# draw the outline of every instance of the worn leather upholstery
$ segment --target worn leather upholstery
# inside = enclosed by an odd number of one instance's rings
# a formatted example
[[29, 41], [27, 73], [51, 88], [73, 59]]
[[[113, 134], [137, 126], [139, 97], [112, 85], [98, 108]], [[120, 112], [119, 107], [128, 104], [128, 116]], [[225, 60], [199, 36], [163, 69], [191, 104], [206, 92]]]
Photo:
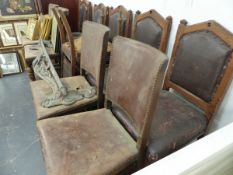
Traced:
[[[103, 109], [70, 115], [57, 118], [52, 118], [38, 121], [37, 124], [40, 136], [46, 166], [47, 174], [52, 175], [72, 175], [117, 174], [127, 167], [134, 163], [138, 159], [141, 140], [137, 142], [133, 139], [115, 117], [110, 109], [103, 108]], [[112, 58], [110, 63], [107, 90], [107, 99], [117, 103], [119, 106], [123, 105], [124, 110], [129, 112], [130, 115], [135, 115], [139, 117], [137, 113], [131, 113], [133, 108], [140, 108], [144, 113], [140, 113], [140, 125], [144, 124], [148, 124], [149, 119], [151, 119], [154, 112], [154, 107], [161, 89], [165, 70], [167, 62], [167, 57], [157, 50], [149, 46], [130, 39], [120, 37], [116, 37], [113, 43], [113, 47]], [[145, 130], [140, 129], [141, 139], [145, 139]], [[141, 75], [135, 78], [135, 72], [142, 71]], [[141, 69], [142, 62], [146, 68]], [[134, 93], [129, 93], [131, 89]], [[134, 102], [132, 104], [132, 98]], [[129, 97], [130, 101], [127, 100]]]
[[136, 143], [124, 129], [112, 114], [110, 110], [104, 109], [93, 111], [55, 118], [48, 119], [39, 121], [37, 124], [40, 135], [46, 165], [47, 175], [93, 175], [115, 174], [135, 161], [138, 151], [136, 148]]
[[[148, 102], [151, 95], [152, 86], [151, 81], [155, 78], [153, 74], [149, 73], [150, 70], [155, 70], [160, 64], [161, 60], [167, 60], [165, 55], [161, 52], [149, 46], [137, 41], [133, 40], [129, 40], [129, 42], [125, 42], [126, 38], [118, 37], [114, 41], [113, 51], [112, 58], [118, 58], [110, 60], [110, 65], [108, 74], [107, 87], [107, 99], [117, 106], [128, 115], [123, 121], [118, 117], [119, 120], [128, 128], [128, 125], [132, 125], [129, 127], [134, 128], [135, 132], [139, 135], [145, 120], [145, 115], [148, 109]], [[162, 63], [165, 65], [166, 69], [166, 64]], [[140, 70], [140, 73], [137, 71]], [[117, 66], [114, 65], [117, 64]]]
[[150, 135], [150, 140], [147, 152], [147, 165], [154, 162], [182, 147], [188, 143], [192, 140], [203, 134], [207, 126], [207, 121], [203, 111], [202, 111], [195, 106], [184, 99], [180, 96], [172, 92], [166, 91], [161, 91], [160, 95], [156, 109], [156, 113], [153, 120]]
[[[31, 87], [37, 115], [38, 120], [46, 118], [51, 117], [57, 116], [62, 114], [66, 114], [75, 110], [80, 110], [80, 108], [98, 103], [100, 98], [103, 86], [103, 82], [100, 78], [104, 79], [104, 58], [105, 58], [108, 39], [109, 28], [103, 25], [88, 21], [85, 21], [83, 26], [84, 30], [82, 34], [82, 45], [81, 52], [82, 50], [81, 61], [81, 68], [85, 70], [86, 73], [81, 76], [71, 77], [61, 79], [66, 85], [72, 89], [81, 88], [88, 86], [94, 82], [97, 89], [97, 95], [92, 98], [78, 101], [74, 104], [69, 106], [63, 106], [63, 105], [55, 107], [49, 108], [45, 108], [41, 107], [40, 102], [41, 102], [41, 98], [51, 91], [50, 87], [46, 84], [44, 80], [33, 82], [31, 83]], [[87, 77], [86, 79], [86, 74], [90, 74], [94, 79], [89, 83]]]
[[122, 19], [122, 29], [121, 33], [124, 33], [126, 24], [126, 17], [120, 14], [120, 12], [116, 12], [118, 13], [115, 13], [109, 17], [109, 26], [110, 30], [109, 39], [111, 42], [115, 36], [119, 35], [118, 31], [119, 25], [118, 27], [119, 22], [119, 19]]
[[[101, 69], [105, 69], [104, 62], [105, 64], [105, 60], [103, 60], [106, 56], [107, 50], [107, 46], [109, 34], [109, 28], [100, 24], [96, 25], [92, 25], [97, 23], [92, 22], [87, 22], [86, 20], [84, 27], [83, 25], [83, 30], [86, 31], [82, 33], [81, 52], [81, 57], [80, 64], [81, 68], [85, 70], [87, 73], [91, 74], [96, 81], [96, 85], [98, 89], [101, 83], [102, 85], [103, 83], [104, 82], [100, 82], [101, 70]], [[93, 27], [89, 27], [90, 24]], [[98, 36], [97, 33], [96, 33], [98, 30]]]
[[171, 77], [171, 81], [194, 94], [207, 102], [210, 102], [215, 91], [216, 86], [219, 82], [222, 74], [224, 70], [224, 67], [227, 63], [231, 53], [232, 53], [232, 49], [228, 46], [219, 38], [213, 33], [209, 31], [202, 31], [198, 32], [190, 33], [185, 35], [181, 38], [176, 57]]
[[158, 49], [159, 49], [160, 45], [160, 43], [162, 35], [162, 30], [161, 28], [152, 18], [148, 17], [143, 19], [136, 24], [135, 33], [134, 35], [135, 39], [142, 42], [150, 45]]

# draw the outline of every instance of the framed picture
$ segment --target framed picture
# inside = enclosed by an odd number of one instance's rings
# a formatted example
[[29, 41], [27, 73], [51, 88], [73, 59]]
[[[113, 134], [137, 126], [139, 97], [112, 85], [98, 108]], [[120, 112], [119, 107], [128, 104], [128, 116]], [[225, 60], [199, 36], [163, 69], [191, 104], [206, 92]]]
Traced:
[[23, 22], [15, 22], [14, 25], [16, 33], [17, 39], [19, 44], [22, 44], [22, 39], [25, 38], [26, 38], [26, 36], [28, 24], [26, 21], [21, 21]]
[[26, 33], [26, 37], [31, 40], [37, 40], [39, 36], [39, 31], [40, 25], [38, 20], [33, 18], [29, 19], [27, 28]]
[[16, 35], [13, 27], [13, 24], [9, 23], [3, 23], [5, 24], [0, 24], [0, 34], [1, 38], [0, 36], [3, 45], [4, 47], [6, 46], [10, 46], [17, 45]]
[[10, 52], [8, 53], [0, 53], [0, 66], [1, 72], [3, 76], [5, 75], [14, 74], [22, 72], [21, 65], [20, 67], [19, 61], [19, 57], [17, 52]]
[[35, 14], [37, 14], [37, 9], [36, 0], [0, 0], [0, 16], [4, 17], [8, 17], [25, 16]]

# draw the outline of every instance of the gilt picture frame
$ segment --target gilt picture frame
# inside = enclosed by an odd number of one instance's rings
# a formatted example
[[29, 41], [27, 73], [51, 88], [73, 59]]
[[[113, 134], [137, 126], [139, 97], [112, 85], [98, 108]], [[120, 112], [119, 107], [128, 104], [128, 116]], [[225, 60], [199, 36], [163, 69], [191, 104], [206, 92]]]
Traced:
[[14, 46], [18, 44], [17, 41], [16, 35], [13, 24], [11, 23], [3, 23], [1, 24], [0, 25], [0, 36], [1, 42], [4, 48], [5, 47], [10, 46]]
[[22, 44], [22, 39], [25, 38], [26, 38], [28, 24], [27, 21], [20, 21], [18, 22], [14, 22], [14, 25], [17, 39], [19, 44]]

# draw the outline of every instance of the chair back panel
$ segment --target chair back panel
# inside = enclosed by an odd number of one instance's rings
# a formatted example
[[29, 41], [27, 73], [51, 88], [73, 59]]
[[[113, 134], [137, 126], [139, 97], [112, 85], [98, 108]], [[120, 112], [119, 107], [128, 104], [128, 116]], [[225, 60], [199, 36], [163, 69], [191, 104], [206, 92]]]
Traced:
[[100, 3], [102, 4], [96, 5], [94, 6], [93, 17], [93, 21], [100, 24], [104, 24], [104, 25], [106, 24], [107, 10], [107, 8], [103, 5], [105, 4]]
[[79, 30], [82, 31], [83, 22], [86, 20], [91, 20], [91, 14], [92, 16], [91, 10], [92, 12], [92, 6], [91, 2], [90, 2], [86, 0], [82, 0], [80, 1], [79, 10]]
[[233, 35], [218, 23], [214, 21], [208, 21], [190, 26], [186, 26], [186, 22], [182, 21], [178, 30], [172, 56], [167, 73], [164, 88], [173, 88], [193, 103], [197, 105], [206, 112], [207, 118], [210, 118], [216, 110], [217, 106], [221, 100], [230, 81], [233, 73], [233, 60], [232, 62], [233, 54]]
[[128, 34], [129, 36], [128, 31], [131, 30], [131, 25], [130, 25], [132, 21], [131, 20], [131, 15], [132, 15], [130, 11], [129, 12], [122, 6], [118, 6], [116, 9], [112, 10], [111, 11], [109, 15], [109, 28], [111, 29], [110, 32], [109, 36], [109, 40], [112, 41], [115, 36], [119, 35], [127, 37]]
[[149, 18], [146, 18], [137, 23], [135, 33], [135, 39], [142, 42], [150, 45], [158, 49], [159, 49], [161, 40], [162, 33], [162, 29], [161, 28], [158, 24], [153, 21], [153, 19], [148, 17]]
[[217, 86], [220, 82], [226, 63], [228, 63], [232, 49], [218, 37], [212, 32], [205, 30], [207, 31], [201, 31], [195, 32], [182, 36], [177, 52], [171, 77], [171, 81], [182, 87], [207, 102], [211, 101], [214, 94]]
[[97, 88], [99, 88], [101, 82], [103, 85], [103, 81], [100, 78], [101, 71], [105, 72], [104, 71], [104, 65], [107, 47], [109, 31], [109, 28], [103, 25], [88, 21], [85, 21], [83, 27], [82, 39], [81, 48], [81, 56], [80, 63], [81, 69], [83, 69], [92, 76], [95, 80]]
[[154, 10], [149, 11], [142, 14], [139, 14], [135, 16], [135, 20], [133, 34], [133, 38], [139, 41], [143, 42], [152, 46], [162, 51], [162, 52], [166, 52], [168, 40], [169, 38], [172, 21], [172, 17], [163, 18], [159, 13]]
[[152, 47], [137, 41], [130, 39], [124, 38], [119, 36], [114, 39], [113, 45], [113, 49], [111, 57], [109, 70], [107, 84], [107, 100], [111, 102], [114, 105], [118, 106], [129, 117], [128, 121], [130, 120], [133, 128], [134, 128], [140, 137], [146, 123], [148, 111], [154, 110], [155, 104], [151, 105], [152, 103], [156, 103], [157, 99], [151, 100], [154, 95], [157, 96], [160, 90], [156, 91], [156, 95], [154, 94], [155, 86], [161, 87], [163, 76], [163, 72], [161, 75], [160, 73], [165, 71], [167, 61], [167, 57], [162, 53], [156, 49]]

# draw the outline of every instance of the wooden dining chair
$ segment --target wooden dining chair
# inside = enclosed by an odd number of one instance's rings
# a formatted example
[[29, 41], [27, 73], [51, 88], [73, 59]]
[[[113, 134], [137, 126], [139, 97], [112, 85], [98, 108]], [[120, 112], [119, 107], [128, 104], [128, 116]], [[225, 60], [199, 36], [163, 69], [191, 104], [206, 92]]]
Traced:
[[150, 45], [162, 51], [162, 52], [166, 52], [167, 46], [168, 41], [170, 33], [172, 22], [172, 17], [168, 16], [166, 19], [161, 16], [158, 12], [154, 10], [151, 10], [140, 15], [140, 12], [135, 15], [134, 25], [132, 34], [132, 38], [134, 38], [134, 39]]
[[52, 90], [47, 83], [43, 80], [36, 81], [31, 83], [31, 87], [35, 106], [37, 117], [38, 120], [46, 118], [51, 117], [57, 116], [79, 111], [84, 111], [90, 108], [103, 107], [103, 84], [105, 63], [104, 59], [105, 59], [109, 32], [109, 28], [103, 25], [91, 22], [85, 21], [83, 28], [84, 30], [82, 34], [83, 40], [82, 45], [81, 66], [81, 75], [77, 76], [69, 77], [61, 79], [62, 83], [66, 85], [69, 88], [74, 90], [77, 89], [84, 89], [90, 86], [95, 86], [97, 90], [97, 94], [91, 98], [86, 98], [73, 104], [68, 106], [62, 105], [49, 108], [45, 108], [41, 106], [42, 99], [45, 95], [50, 93]]
[[61, 23], [61, 28], [63, 28], [63, 32], [60, 34], [63, 39], [61, 46], [61, 61], [62, 69], [61, 67], [62, 73], [62, 77], [66, 77], [78, 75], [80, 74], [80, 56], [81, 44], [78, 39], [80, 36], [80, 34], [77, 35], [71, 31], [71, 29], [65, 14], [64, 15], [64, 11], [60, 10], [57, 10], [59, 17], [60, 15]]
[[131, 33], [132, 23], [133, 16], [132, 15], [132, 11], [128, 11], [121, 5], [114, 9], [111, 9], [109, 13], [109, 19], [110, 37], [110, 41], [113, 41], [113, 38], [118, 35], [126, 37], [130, 37]]
[[[120, 174], [128, 174], [136, 170], [137, 162], [139, 166], [145, 155], [146, 144], [148, 139], [151, 121], [154, 113], [159, 93], [161, 89], [168, 58], [161, 52], [149, 46], [134, 40], [118, 36], [114, 39], [113, 44], [112, 58], [110, 62], [107, 90], [106, 106], [102, 109], [55, 118], [41, 120], [37, 122], [47, 173], [50, 175], [69, 175]], [[138, 133], [135, 139], [131, 134], [128, 127], [132, 128]], [[139, 76], [135, 76], [137, 72], [141, 72]]]
[[150, 140], [147, 153], [147, 164], [154, 162], [173, 152], [204, 135], [208, 125], [208, 123], [213, 117], [218, 108], [231, 81], [233, 74], [233, 34], [231, 33], [215, 21], [208, 21], [188, 26], [186, 21], [182, 20], [180, 24], [177, 33], [172, 55], [168, 67], [164, 84], [164, 89], [160, 94], [156, 111], [151, 128]]
[[92, 3], [90, 1], [86, 0], [76, 0], [79, 1], [79, 18], [78, 31], [81, 32], [82, 32], [82, 26], [84, 21], [87, 20], [92, 21], [92, 9], [93, 11]]
[[95, 3], [93, 10], [93, 16], [92, 21], [98, 23], [105, 25], [107, 25], [107, 23], [109, 16], [108, 18], [109, 14], [109, 8], [107, 7], [102, 3], [101, 3], [97, 5]]

